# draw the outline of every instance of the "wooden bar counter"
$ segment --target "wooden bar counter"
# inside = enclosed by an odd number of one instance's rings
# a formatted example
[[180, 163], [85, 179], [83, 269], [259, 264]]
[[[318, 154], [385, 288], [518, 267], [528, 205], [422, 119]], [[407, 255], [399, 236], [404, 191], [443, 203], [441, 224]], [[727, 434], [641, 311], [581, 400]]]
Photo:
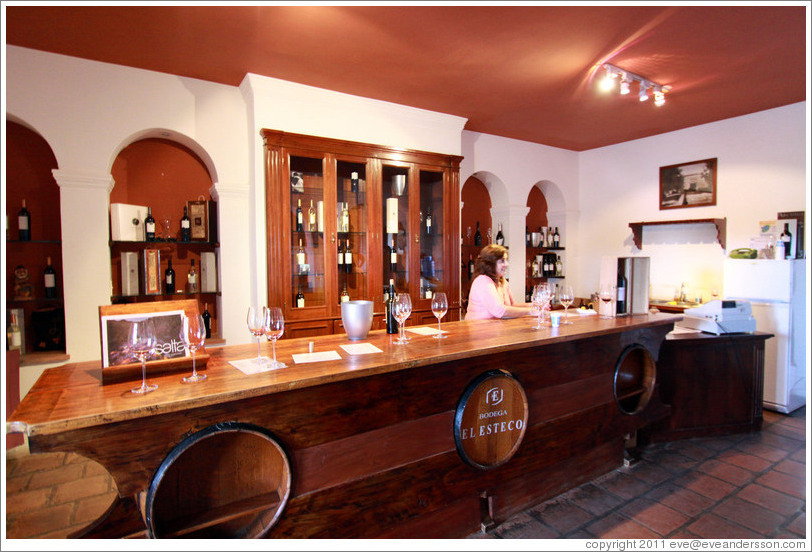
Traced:
[[[352, 356], [340, 347], [351, 343], [344, 334], [279, 341], [276, 356], [288, 367], [246, 376], [229, 362], [257, 356], [257, 344], [210, 349], [205, 382], [185, 385], [177, 372], [147, 377], [159, 389], [144, 396], [129, 392], [138, 382], [102, 383], [100, 362], [76, 363], [46, 370], [7, 421], [7, 431], [27, 433], [32, 452], [71, 451], [101, 463], [112, 475], [119, 491], [119, 501], [82, 536], [113, 537], [142, 536], [264, 536], [274, 538], [413, 538], [463, 537], [622, 465], [626, 438], [640, 428], [669, 415], [669, 408], [659, 400], [655, 365], [662, 342], [680, 315], [651, 314], [606, 320], [570, 313], [571, 324], [534, 330], [532, 319], [444, 323], [446, 340], [407, 332], [412, 341], [403, 347], [384, 331], [372, 331], [365, 341], [383, 352]], [[508, 459], [483, 467], [465, 458], [464, 441], [478, 430], [460, 426], [461, 408], [479, 377], [507, 372], [523, 391], [526, 419], [514, 424], [499, 419], [505, 409], [479, 415], [496, 417], [478, 431], [512, 432], [515, 446]], [[310, 340], [317, 352], [336, 351], [342, 359], [296, 364], [292, 355], [307, 353]], [[271, 356], [271, 343], [262, 343], [263, 356]], [[223, 431], [231, 438], [209, 439]]]

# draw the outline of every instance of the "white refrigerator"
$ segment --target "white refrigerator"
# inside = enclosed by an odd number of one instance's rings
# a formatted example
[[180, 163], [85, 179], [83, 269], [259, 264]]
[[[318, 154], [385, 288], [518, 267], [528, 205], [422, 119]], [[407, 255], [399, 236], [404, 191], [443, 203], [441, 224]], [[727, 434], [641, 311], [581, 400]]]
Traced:
[[757, 331], [772, 333], [774, 337], [766, 340], [765, 346], [763, 407], [783, 413], [791, 412], [806, 404], [807, 339], [806, 328], [806, 259], [790, 260], [752, 260], [727, 258], [724, 265], [723, 294], [726, 299], [740, 299], [750, 301], [753, 315], [757, 322]]

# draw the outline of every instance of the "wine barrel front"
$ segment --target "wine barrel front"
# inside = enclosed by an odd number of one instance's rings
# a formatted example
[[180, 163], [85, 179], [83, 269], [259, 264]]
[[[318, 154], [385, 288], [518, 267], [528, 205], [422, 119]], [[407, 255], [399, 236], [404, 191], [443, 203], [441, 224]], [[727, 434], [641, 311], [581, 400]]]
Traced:
[[223, 422], [206, 428], [186, 438], [169, 453], [156, 472], [148, 489], [144, 511], [148, 531], [151, 538], [259, 538], [264, 536], [278, 520], [288, 500], [292, 482], [290, 464], [287, 454], [270, 432], [258, 426], [236, 422]]
[[656, 379], [656, 365], [651, 353], [641, 344], [632, 344], [622, 352], [616, 365], [614, 376], [614, 398], [621, 411], [626, 414], [633, 415], [644, 409], [651, 399]]

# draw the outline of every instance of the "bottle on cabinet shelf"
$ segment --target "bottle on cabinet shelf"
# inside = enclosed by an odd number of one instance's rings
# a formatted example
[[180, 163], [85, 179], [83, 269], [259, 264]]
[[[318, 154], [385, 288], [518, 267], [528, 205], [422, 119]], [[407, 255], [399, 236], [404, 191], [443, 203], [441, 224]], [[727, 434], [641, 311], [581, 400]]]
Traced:
[[151, 207], [147, 207], [147, 215], [144, 221], [145, 235], [145, 241], [155, 241], [155, 235], [156, 225], [155, 220], [152, 214]]
[[530, 247], [532, 246], [531, 235], [528, 225], [526, 228], [525, 237], [526, 247]]
[[45, 298], [50, 299], [55, 299], [57, 295], [56, 290], [56, 274], [51, 262], [51, 258], [49, 255], [46, 260], [46, 265], [43, 276], [44, 280]]
[[30, 226], [31, 222], [30, 213], [27, 209], [25, 198], [22, 201], [22, 206], [18, 214], [18, 236], [20, 241], [30, 241], [31, 237]]
[[344, 253], [344, 265], [346, 273], [352, 273], [352, 253], [349, 239], [346, 240], [346, 245]]
[[344, 249], [340, 239], [337, 246], [337, 263], [339, 272], [345, 272], [344, 261]]
[[313, 203], [312, 198], [310, 201], [310, 206], [308, 210], [308, 217], [309, 231], [313, 232], [317, 230], [317, 223], [316, 210]]
[[340, 231], [345, 233], [350, 231], [350, 218], [348, 206], [348, 202], [342, 202], [341, 219], [341, 229]]
[[394, 315], [393, 309], [395, 297], [395, 290], [394, 279], [390, 279], [389, 284], [389, 288], [388, 299], [385, 306], [386, 312], [386, 330], [388, 334], [397, 334], [399, 330], [397, 321]]
[[432, 231], [432, 218], [431, 207], [429, 206], [427, 210], [426, 219], [426, 233], [427, 235], [431, 235]]
[[352, 172], [351, 175], [351, 191], [357, 193], [359, 192], [359, 182], [358, 173], [356, 172]]
[[397, 249], [395, 243], [395, 236], [390, 234], [391, 241], [390, 252], [390, 270], [393, 274], [397, 272], [397, 264], [398, 258]]
[[784, 245], [784, 258], [788, 259], [792, 258], [792, 235], [789, 229], [788, 223], [784, 223], [784, 228], [779, 238]]
[[557, 227], [556, 226], [553, 235], [553, 247], [557, 248], [560, 247], [560, 235]]
[[350, 300], [350, 297], [347, 289], [347, 285], [345, 281], [344, 286], [341, 294], [340, 301], [342, 302], [346, 302]]
[[175, 293], [175, 271], [172, 266], [172, 260], [170, 257], [168, 260], [168, 267], [165, 271], [165, 289], [166, 293], [171, 294]]
[[561, 260], [560, 256], [556, 256], [555, 268], [556, 272], [556, 276], [561, 277], [563, 277], [563, 263]]
[[12, 312], [9, 325], [7, 329], [7, 346], [8, 350], [22, 350], [22, 336], [16, 314]]
[[617, 292], [616, 309], [616, 315], [626, 315], [626, 290], [627, 280], [623, 272], [619, 266], [618, 269], [616, 287]]
[[188, 215], [188, 207], [184, 205], [183, 211], [183, 215], [180, 222], [180, 237], [182, 242], [187, 242], [191, 241], [191, 223], [190, 219]]
[[301, 284], [299, 284], [298, 289], [298, 291], [296, 297], [296, 304], [297, 308], [303, 308], [305, 305], [305, 297], [302, 291]]
[[479, 246], [483, 245], [482, 244], [482, 236], [480, 230], [480, 225], [479, 221], [477, 221], [476, 226], [476, 231], [474, 237], [474, 245]]
[[301, 205], [301, 199], [298, 200], [296, 211], [296, 232], [304, 232], [303, 217], [303, 213]]
[[498, 231], [496, 237], [496, 244], [502, 246], [504, 246], [504, 236], [502, 230], [502, 225], [500, 222], [498, 225]]
[[299, 248], [296, 255], [298, 267], [298, 271], [300, 274], [304, 272], [304, 266], [306, 263], [306, 255], [302, 244], [302, 240], [303, 239], [299, 238]]
[[189, 270], [187, 274], [187, 293], [194, 293], [198, 292], [197, 272], [195, 266], [195, 260], [191, 258], [191, 265]]
[[468, 275], [469, 279], [472, 279], [474, 275], [475, 269], [475, 264], [472, 258], [472, 255], [469, 255], [468, 268]]
[[205, 335], [207, 339], [211, 338], [211, 316], [207, 307], [207, 303], [204, 303], [204, 309], [201, 315], [202, 320], [203, 319], [205, 330]]

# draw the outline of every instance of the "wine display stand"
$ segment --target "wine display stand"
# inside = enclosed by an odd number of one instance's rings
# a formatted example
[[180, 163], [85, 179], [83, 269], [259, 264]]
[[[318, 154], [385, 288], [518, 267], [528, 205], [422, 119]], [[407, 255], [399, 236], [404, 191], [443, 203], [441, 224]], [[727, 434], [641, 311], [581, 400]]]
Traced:
[[[343, 332], [340, 308], [342, 299], [374, 301], [374, 330], [382, 327], [385, 287], [394, 279], [397, 292], [409, 292], [413, 302], [413, 322], [421, 312], [430, 312], [431, 293], [443, 290], [449, 297], [448, 321], [459, 319], [459, 164], [462, 157], [316, 137], [263, 129], [266, 182], [268, 305], [282, 307], [286, 321], [286, 337], [301, 337]], [[351, 262], [345, 262], [349, 245]]]

